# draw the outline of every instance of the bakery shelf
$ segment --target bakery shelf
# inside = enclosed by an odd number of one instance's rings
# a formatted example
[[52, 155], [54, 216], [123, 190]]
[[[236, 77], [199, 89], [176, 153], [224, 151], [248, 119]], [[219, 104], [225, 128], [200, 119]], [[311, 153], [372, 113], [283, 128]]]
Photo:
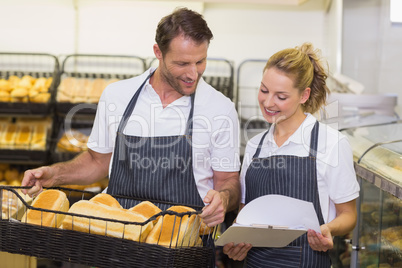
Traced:
[[125, 79], [138, 75], [144, 72], [146, 67], [145, 59], [137, 56], [121, 55], [106, 55], [84, 54], [71, 54], [61, 58], [62, 64], [60, 74], [60, 83], [58, 87], [55, 99], [56, 107], [56, 112], [60, 115], [64, 115], [71, 113], [82, 115], [86, 115], [95, 114], [98, 100], [102, 91], [108, 84], [118, 80]]
[[53, 98], [55, 89], [59, 81], [59, 62], [57, 57], [50, 54], [38, 53], [24, 53], [0, 52], [0, 87], [1, 91], [0, 104], [0, 114], [40, 115], [46, 115], [50, 113], [52, 108]]
[[[214, 234], [210, 233], [204, 240], [204, 245], [191, 247], [186, 245], [170, 246], [163, 246], [114, 237], [57, 228], [48, 227], [21, 222], [16, 216], [2, 217], [0, 219], [0, 251], [21, 254], [60, 261], [63, 261], [98, 267], [178, 267], [213, 267], [212, 261], [214, 257], [214, 251], [212, 245]], [[16, 195], [21, 203], [20, 207], [24, 212], [28, 209], [39, 210], [46, 212], [66, 214], [74, 217], [78, 216], [94, 220], [102, 220], [106, 222], [117, 222], [126, 225], [144, 225], [158, 217], [174, 216], [180, 218], [192, 215], [198, 215], [201, 211], [195, 212], [178, 213], [171, 211], [164, 211], [159, 213], [142, 223], [128, 222], [69, 213], [35, 208], [28, 204], [18, 191], [21, 187], [10, 187], [0, 186], [0, 195], [7, 195], [11, 192]], [[89, 198], [95, 194], [90, 192], [74, 190], [75, 193], [89, 194]], [[70, 191], [65, 188], [55, 188], [65, 191]], [[6, 205], [10, 206], [9, 201]]]
[[93, 117], [87, 117], [86, 122], [82, 117], [78, 119], [70, 121], [64, 120], [60, 120], [57, 122], [55, 122], [55, 127], [57, 131], [54, 135], [51, 145], [51, 157], [52, 161], [57, 162], [67, 161], [70, 160], [76, 156], [81, 152], [87, 150], [86, 143], [88, 138], [91, 132], [93, 121]]
[[50, 117], [40, 118], [21, 117], [13, 118], [8, 118], [2, 117], [0, 120], [0, 162], [4, 163], [17, 164], [42, 165], [47, 163], [51, 146], [52, 119]]

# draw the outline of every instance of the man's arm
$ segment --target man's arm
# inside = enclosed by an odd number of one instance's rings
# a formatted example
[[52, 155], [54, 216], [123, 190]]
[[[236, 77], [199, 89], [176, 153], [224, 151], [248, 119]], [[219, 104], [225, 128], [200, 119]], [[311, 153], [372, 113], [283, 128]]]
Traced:
[[85, 185], [93, 183], [100, 180], [108, 175], [108, 169], [112, 153], [105, 154], [101, 154], [89, 149], [87, 151], [83, 152], [73, 159], [69, 161], [57, 163], [50, 166], [46, 166], [35, 169], [25, 171], [25, 172], [22, 182], [22, 186], [32, 186], [32, 189], [23, 190], [23, 192], [32, 195], [39, 193], [43, 187], [51, 187], [60, 185], [73, 184]]
[[214, 181], [214, 189], [209, 191], [208, 192], [203, 201], [208, 204], [204, 208], [201, 216], [206, 224], [211, 227], [223, 222], [225, 217], [226, 212], [239, 208], [240, 192], [239, 172], [226, 172], [214, 171], [213, 179]]

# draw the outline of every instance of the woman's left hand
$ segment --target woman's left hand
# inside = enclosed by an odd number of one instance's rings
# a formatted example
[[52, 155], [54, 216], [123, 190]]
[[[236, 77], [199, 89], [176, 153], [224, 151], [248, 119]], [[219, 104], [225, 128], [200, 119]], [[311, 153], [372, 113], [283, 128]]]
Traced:
[[333, 248], [333, 241], [332, 237], [331, 232], [326, 224], [325, 224], [320, 227], [321, 231], [321, 234], [314, 231], [315, 230], [309, 229], [307, 235], [309, 244], [312, 249], [318, 251], [322, 251], [326, 252], [328, 250]]

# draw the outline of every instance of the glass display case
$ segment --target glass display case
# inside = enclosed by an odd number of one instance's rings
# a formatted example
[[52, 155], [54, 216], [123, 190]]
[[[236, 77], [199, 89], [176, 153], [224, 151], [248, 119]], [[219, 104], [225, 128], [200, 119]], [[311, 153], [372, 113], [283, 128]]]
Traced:
[[353, 149], [356, 173], [361, 187], [360, 196], [357, 203], [358, 209], [358, 221], [351, 241], [351, 245], [341, 256], [343, 267], [402, 267], [402, 150], [402, 122], [393, 124], [355, 128], [341, 131], [348, 137]]

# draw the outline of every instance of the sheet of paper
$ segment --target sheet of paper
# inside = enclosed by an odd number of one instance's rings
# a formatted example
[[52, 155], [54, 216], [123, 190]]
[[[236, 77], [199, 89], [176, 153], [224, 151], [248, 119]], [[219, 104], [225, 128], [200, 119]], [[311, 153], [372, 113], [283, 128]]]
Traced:
[[241, 225], [252, 226], [253, 224], [257, 224], [277, 226], [285, 226], [292, 229], [300, 229], [300, 227], [304, 227], [306, 229], [312, 229], [320, 233], [320, 227], [314, 207], [312, 203], [281, 195], [266, 195], [255, 199], [248, 203], [238, 214], [236, 222]]
[[310, 229], [320, 232], [320, 228], [317, 216], [314, 207], [312, 203], [280, 195], [267, 195], [257, 198], [250, 202], [242, 209], [237, 217], [236, 223], [229, 227], [214, 243], [218, 246], [224, 246], [225, 244], [233, 242], [237, 244], [243, 242], [252, 244], [255, 247], [284, 247], [294, 240], [305, 233]]

